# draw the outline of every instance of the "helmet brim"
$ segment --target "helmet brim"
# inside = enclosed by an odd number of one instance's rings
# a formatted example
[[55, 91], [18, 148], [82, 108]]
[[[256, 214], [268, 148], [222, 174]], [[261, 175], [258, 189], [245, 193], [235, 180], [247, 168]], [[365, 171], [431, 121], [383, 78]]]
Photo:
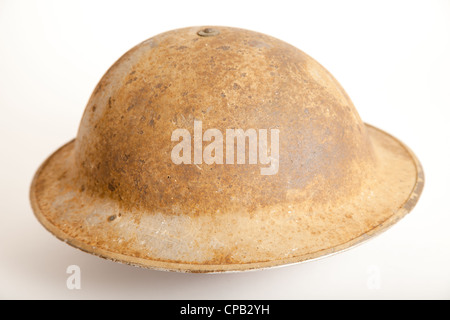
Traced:
[[413, 209], [423, 189], [424, 175], [420, 162], [411, 150], [396, 138], [370, 125], [366, 125], [378, 160], [375, 177], [369, 181], [357, 196], [352, 197], [348, 203], [319, 212], [306, 212], [294, 207], [290, 210], [278, 210], [274, 208], [264, 208], [250, 215], [238, 212], [225, 212], [193, 216], [176, 213], [168, 214], [140, 211], [134, 208], [128, 208], [107, 197], [99, 197], [94, 193], [79, 186], [76, 182], [76, 173], [73, 169], [75, 139], [71, 141], [56, 151], [44, 162], [36, 173], [31, 186], [30, 195], [32, 207], [37, 218], [45, 228], [61, 240], [86, 252], [111, 260], [142, 267], [170, 271], [207, 273], [254, 270], [303, 262], [333, 254], [352, 247], [383, 232]]

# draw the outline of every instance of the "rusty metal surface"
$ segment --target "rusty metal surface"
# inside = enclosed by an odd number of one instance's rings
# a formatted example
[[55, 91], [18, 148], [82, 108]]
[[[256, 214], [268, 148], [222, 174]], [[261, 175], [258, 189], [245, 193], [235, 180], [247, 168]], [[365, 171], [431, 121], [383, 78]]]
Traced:
[[[327, 70], [299, 49], [267, 35], [235, 28], [214, 27], [202, 35], [208, 28], [192, 27], [164, 33], [147, 40], [130, 50], [111, 67], [96, 87], [86, 107], [76, 139], [60, 149], [43, 164], [36, 175], [31, 188], [31, 201], [36, 215], [43, 225], [59, 238], [83, 250], [107, 258], [150, 268], [190, 272], [214, 272], [255, 269], [309, 260], [347, 248], [387, 228], [412, 209], [423, 187], [423, 172], [417, 159], [407, 147], [387, 134], [363, 123], [347, 94]], [[174, 164], [171, 160], [171, 135], [174, 130], [184, 128], [192, 131], [194, 120], [203, 122], [203, 129], [216, 128], [224, 132], [229, 128], [278, 129], [280, 133], [279, 170], [275, 175], [260, 175], [260, 166], [236, 164]]]

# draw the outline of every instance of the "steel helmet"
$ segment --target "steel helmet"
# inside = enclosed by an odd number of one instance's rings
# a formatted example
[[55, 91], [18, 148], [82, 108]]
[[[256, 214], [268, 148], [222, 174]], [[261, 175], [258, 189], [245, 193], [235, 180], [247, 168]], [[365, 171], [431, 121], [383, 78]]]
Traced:
[[39, 168], [32, 183], [30, 197], [34, 213], [43, 226], [60, 239], [84, 251], [112, 260], [155, 269], [188, 272], [218, 272], [257, 269], [305, 261], [346, 249], [379, 233], [395, 223], [414, 207], [423, 188], [424, 176], [420, 163], [412, 151], [396, 138], [362, 121], [346, 92], [326, 69], [302, 51], [280, 40], [257, 32], [227, 27], [191, 27], [167, 32], [144, 41], [123, 55], [106, 73], [93, 91], [82, 118], [77, 137], [52, 154]]

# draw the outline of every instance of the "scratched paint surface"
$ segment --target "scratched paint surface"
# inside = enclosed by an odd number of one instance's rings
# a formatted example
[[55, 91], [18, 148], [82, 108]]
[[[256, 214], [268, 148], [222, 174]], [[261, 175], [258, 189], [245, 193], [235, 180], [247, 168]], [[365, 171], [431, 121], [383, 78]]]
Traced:
[[[305, 53], [281, 41], [265, 35], [240, 29], [218, 27], [220, 34], [203, 38], [197, 34], [201, 27], [171, 31], [145, 41], [128, 52], [105, 74], [88, 101], [76, 140], [66, 145], [47, 161], [36, 177], [32, 191], [35, 212], [43, 224], [59, 237], [84, 250], [114, 259], [152, 267], [177, 269], [176, 264], [184, 264], [183, 271], [222, 271], [248, 268], [303, 260], [350, 246], [384, 224], [390, 225], [412, 208], [422, 188], [423, 176], [420, 165], [408, 149], [395, 139], [363, 123], [346, 93], [330, 73]], [[224, 132], [227, 128], [260, 129], [276, 128], [280, 130], [280, 171], [274, 176], [261, 176], [257, 165], [175, 165], [171, 160], [171, 134], [176, 128], [192, 129], [194, 120], [201, 120], [204, 128], [216, 128]]]

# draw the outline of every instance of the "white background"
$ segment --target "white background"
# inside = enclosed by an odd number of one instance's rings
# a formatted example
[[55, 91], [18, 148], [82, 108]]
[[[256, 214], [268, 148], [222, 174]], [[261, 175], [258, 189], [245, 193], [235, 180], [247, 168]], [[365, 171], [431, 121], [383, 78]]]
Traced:
[[[216, 1], [42, 1], [0, 1], [0, 285], [0, 298], [67, 299], [88, 298], [211, 299], [350, 299], [450, 298], [450, 212], [448, 203], [450, 174], [450, 1]], [[113, 263], [79, 251], [57, 240], [40, 225], [33, 215], [28, 199], [29, 185], [38, 166], [57, 148], [75, 136], [86, 102], [103, 73], [124, 53], [134, 45], [161, 32], [192, 25], [221, 25], [239, 27], [266, 33], [291, 43], [315, 58], [335, 76], [351, 97], [363, 120], [389, 132], [411, 147], [423, 164], [426, 178], [424, 193], [412, 213], [381, 235], [362, 245], [331, 257], [303, 264], [247, 273], [206, 275], [159, 272]], [[66, 268], [73, 264], [81, 267], [81, 290], [68, 290]]]

